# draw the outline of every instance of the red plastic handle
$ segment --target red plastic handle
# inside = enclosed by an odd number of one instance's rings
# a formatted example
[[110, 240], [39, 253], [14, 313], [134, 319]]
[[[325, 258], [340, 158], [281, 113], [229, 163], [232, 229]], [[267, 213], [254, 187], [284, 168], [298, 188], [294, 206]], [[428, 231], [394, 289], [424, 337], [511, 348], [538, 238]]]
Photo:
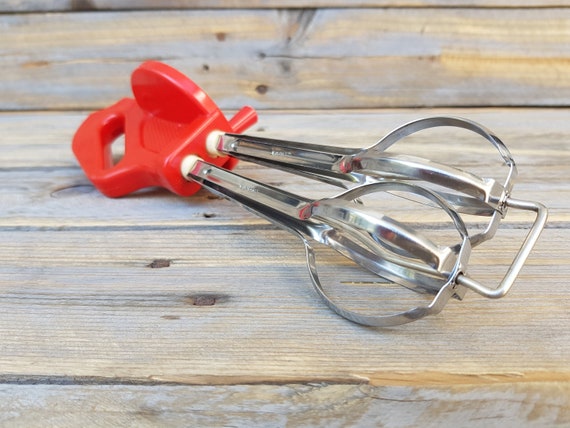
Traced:
[[[211, 158], [206, 149], [206, 138], [214, 130], [232, 133], [240, 133], [257, 122], [257, 114], [252, 107], [244, 107], [228, 121], [220, 110], [206, 93], [191, 80], [176, 70], [162, 63], [150, 61], [144, 63], [132, 73], [131, 82], [134, 99], [126, 98], [107, 108], [91, 114], [77, 130], [72, 143], [73, 151], [86, 175], [103, 194], [112, 197], [122, 196], [145, 187], [158, 186], [166, 188], [182, 196], [189, 196], [201, 188], [197, 183], [188, 182], [182, 176], [179, 169], [182, 159], [189, 154], [194, 154], [215, 165], [230, 169], [234, 167], [238, 160], [226, 156]], [[124, 133], [125, 152], [121, 160], [114, 165], [111, 150], [112, 143]]]

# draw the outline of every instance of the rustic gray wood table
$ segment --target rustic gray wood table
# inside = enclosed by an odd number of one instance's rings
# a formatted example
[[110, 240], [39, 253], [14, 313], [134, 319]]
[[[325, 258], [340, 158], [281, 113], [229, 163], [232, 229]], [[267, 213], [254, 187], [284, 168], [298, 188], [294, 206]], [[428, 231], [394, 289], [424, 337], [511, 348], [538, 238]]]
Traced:
[[[227, 1], [7, 1], [0, 3], [0, 260], [0, 426], [501, 426], [570, 426], [570, 188], [570, 1], [359, 1]], [[203, 191], [191, 198], [181, 198], [157, 189], [118, 199], [104, 198], [87, 180], [70, 151], [72, 135], [88, 113], [130, 95], [129, 74], [145, 59], [165, 61], [191, 77], [229, 114], [247, 103], [257, 108], [260, 119], [250, 132], [271, 137], [358, 147], [369, 145], [398, 125], [427, 115], [450, 114], [474, 119], [495, 131], [510, 148], [520, 168], [515, 196], [543, 202], [551, 209], [548, 225], [510, 294], [500, 301], [489, 301], [470, 292], [462, 302], [452, 301], [441, 314], [404, 326], [385, 329], [366, 328], [347, 321], [328, 310], [311, 289], [300, 241], [231, 203]], [[513, 212], [492, 242], [473, 257], [470, 268], [488, 283], [501, 278], [530, 218]], [[427, 136], [422, 147], [464, 167], [488, 167], [475, 150], [459, 161], [450, 146], [461, 142]], [[306, 180], [243, 163], [237, 171], [293, 191], [307, 190]], [[315, 194], [324, 195], [324, 185], [315, 183]]]

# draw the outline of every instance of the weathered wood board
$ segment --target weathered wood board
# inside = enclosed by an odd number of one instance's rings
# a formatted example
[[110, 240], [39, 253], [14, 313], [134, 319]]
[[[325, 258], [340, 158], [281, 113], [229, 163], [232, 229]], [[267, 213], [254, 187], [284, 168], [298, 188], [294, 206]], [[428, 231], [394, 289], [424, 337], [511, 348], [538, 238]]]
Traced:
[[[570, 187], [570, 5], [569, 1], [409, 0], [316, 0], [114, 1], [8, 0], [0, 4], [0, 380], [0, 427], [50, 426], [312, 426], [408, 426], [537, 427], [570, 425]], [[467, 117], [488, 126], [509, 146], [520, 170], [512, 196], [544, 202], [551, 210], [547, 227], [509, 295], [496, 302], [468, 293], [463, 301], [452, 300], [441, 314], [404, 326], [382, 329], [357, 326], [330, 312], [311, 288], [301, 241], [232, 203], [203, 191], [187, 199], [156, 189], [117, 199], [104, 198], [87, 180], [69, 149], [74, 131], [89, 112], [130, 95], [129, 74], [146, 59], [162, 60], [180, 69], [200, 85], [229, 113], [247, 103], [259, 109], [260, 120], [249, 133], [277, 138], [354, 147], [369, 146], [398, 125], [423, 116], [447, 114]], [[393, 148], [479, 173], [503, 176], [505, 168], [487, 143], [464, 132], [428, 131]], [[467, 272], [489, 286], [501, 280], [533, 217], [511, 209], [496, 238], [473, 251]], [[321, 260], [333, 266], [325, 274], [341, 283], [330, 291], [353, 307], [390, 307], [416, 298], [345, 276], [346, 263], [326, 253]], [[316, 199], [338, 193], [338, 189], [242, 162], [237, 172]], [[394, 200], [390, 211], [447, 239], [454, 230], [439, 217], [410, 208], [407, 200]]]
[[[570, 293], [566, 287], [558, 287], [570, 274], [562, 254], [570, 237], [568, 230], [547, 230], [509, 297], [497, 302], [469, 294], [463, 302], [451, 301], [441, 315], [394, 329], [371, 329], [357, 326], [330, 312], [311, 290], [301, 243], [286, 233], [265, 228], [191, 227], [185, 230], [138, 230], [3, 231], [0, 322], [3, 339], [0, 365], [5, 376], [74, 376], [207, 384], [277, 382], [353, 382], [403, 384], [446, 383], [447, 376], [469, 382], [485, 376], [525, 381], [570, 381], [568, 362], [570, 337], [568, 332]], [[470, 273], [487, 284], [495, 283], [505, 271], [521, 234], [511, 231], [471, 258]], [[374, 300], [381, 311], [382, 294], [366, 287], [358, 287], [348, 303]]]
[[139, 63], [148, 59], [162, 60], [188, 74], [224, 108], [237, 108], [249, 103], [258, 108], [356, 108], [446, 106], [567, 106], [570, 98], [570, 8], [510, 9], [396, 9], [362, 9], [196, 10], [0, 15], [0, 65], [3, 71], [0, 87], [0, 109], [91, 109], [105, 106], [130, 93], [128, 76]]
[[475, 389], [469, 386], [458, 386], [443, 388], [418, 388], [403, 386], [375, 387], [364, 385], [328, 385], [324, 384], [292, 385], [183, 386], [83, 385], [5, 385], [0, 388], [0, 423], [9, 426], [35, 426], [40, 419], [43, 426], [74, 426], [78, 420], [90, 426], [135, 426], [144, 427], [167, 426], [328, 427], [390, 427], [413, 426], [431, 427], [448, 426], [465, 426], [486, 428], [493, 426], [512, 428], [521, 427], [565, 426], [569, 423], [568, 400], [570, 392], [566, 383], [552, 384], [504, 384], [488, 385]]
[[[186, 200], [160, 191], [114, 200], [101, 197], [85, 180], [69, 149], [70, 138], [85, 113], [7, 113], [0, 115], [2, 194], [0, 269], [1, 382], [3, 394], [2, 423], [22, 426], [39, 417], [59, 427], [90, 420], [119, 424], [180, 424], [185, 417], [197, 424], [218, 425], [230, 419], [239, 426], [293, 425], [328, 426], [336, 418], [346, 424], [398, 426], [421, 424], [426, 417], [445, 424], [465, 420], [472, 426], [484, 426], [490, 417], [498, 424], [563, 425], [569, 422], [568, 384], [570, 380], [569, 291], [564, 285], [570, 275], [567, 252], [569, 199], [566, 181], [569, 126], [564, 110], [448, 110], [488, 124], [509, 144], [522, 170], [516, 196], [540, 199], [552, 208], [551, 221], [511, 294], [497, 303], [469, 294], [463, 302], [452, 301], [441, 315], [391, 330], [362, 328], [331, 313], [310, 288], [301, 242], [226, 201], [209, 198], [206, 192]], [[328, 144], [371, 142], [396, 125], [423, 115], [442, 114], [441, 110], [264, 113], [254, 132], [284, 138], [319, 140], [329, 135]], [[516, 215], [507, 219], [506, 227], [490, 245], [474, 253], [470, 270], [487, 284], [502, 276], [529, 219]], [[409, 145], [414, 151], [439, 153], [450, 162], [454, 152], [449, 142], [430, 135]], [[244, 165], [239, 170], [260, 179], [268, 178], [264, 168]], [[475, 167], [476, 151], [465, 154], [468, 167]], [[305, 185], [296, 178], [286, 185], [296, 191]], [[284, 183], [288, 177], [271, 174], [270, 181]], [[265, 407], [266, 418], [260, 418], [259, 405]]]
[[[97, 192], [79, 169], [69, 147], [73, 134], [87, 113], [7, 113], [0, 116], [0, 135], [11, 136], [0, 140], [0, 175], [5, 186], [0, 189], [0, 195], [8, 208], [0, 219], [0, 225], [6, 227], [34, 227], [43, 228], [120, 226], [155, 227], [184, 227], [190, 224], [267, 224], [228, 201], [213, 199], [207, 191], [185, 200], [161, 190], [117, 200], [106, 198]], [[262, 112], [258, 123], [250, 133], [291, 140], [356, 147], [369, 146], [400, 124], [425, 116], [448, 114], [467, 117], [484, 124], [500, 136], [511, 149], [520, 171], [515, 186], [515, 196], [543, 201], [550, 209], [550, 223], [569, 221], [570, 190], [567, 183], [570, 160], [567, 138], [570, 128], [567, 111], [558, 109], [527, 109], [523, 110], [497, 109], [441, 109], [437, 110], [399, 110], [343, 112], [312, 111], [286, 112]], [[463, 167], [471, 171], [489, 173], [503, 170], [499, 157], [488, 142], [467, 132], [447, 130], [443, 132], [423, 132], [423, 138], [404, 140], [392, 149]], [[280, 172], [272, 172], [268, 180], [267, 169], [241, 164], [239, 171], [253, 178], [294, 191], [300, 191], [316, 198], [331, 196], [339, 192], [334, 188]], [[530, 216], [514, 211], [508, 215], [511, 221], [528, 222]], [[118, 209], [122, 212], [120, 217], [107, 215]]]

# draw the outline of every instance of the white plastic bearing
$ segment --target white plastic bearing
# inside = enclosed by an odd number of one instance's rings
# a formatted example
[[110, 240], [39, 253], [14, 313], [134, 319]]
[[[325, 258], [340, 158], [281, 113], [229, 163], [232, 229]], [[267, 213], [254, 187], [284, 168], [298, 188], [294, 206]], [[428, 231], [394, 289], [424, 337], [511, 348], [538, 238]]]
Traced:
[[219, 152], [217, 148], [220, 138], [220, 137], [224, 135], [224, 132], [219, 130], [214, 130], [207, 135], [206, 142], [206, 149], [208, 153], [211, 157], [216, 157], [223, 156], [223, 153]]
[[180, 171], [184, 178], [187, 178], [188, 174], [193, 170], [197, 163], [197, 162], [202, 160], [201, 158], [195, 155], [187, 155], [182, 161], [180, 165]]

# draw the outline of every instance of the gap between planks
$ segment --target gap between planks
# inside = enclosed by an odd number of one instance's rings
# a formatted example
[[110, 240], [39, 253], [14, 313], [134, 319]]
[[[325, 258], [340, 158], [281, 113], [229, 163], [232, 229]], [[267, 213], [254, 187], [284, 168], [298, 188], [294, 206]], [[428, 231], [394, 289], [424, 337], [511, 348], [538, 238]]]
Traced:
[[475, 386], [509, 384], [542, 383], [570, 383], [570, 370], [565, 371], [492, 372], [468, 373], [456, 372], [422, 371], [381, 371], [364, 374], [356, 374], [351, 377], [326, 378], [281, 376], [275, 377], [249, 375], [243, 376], [174, 376], [154, 376], [142, 378], [132, 377], [33, 375], [19, 374], [0, 375], [0, 385], [44, 385], [77, 386], [82, 385], [113, 386], [117, 385], [128, 386], [172, 386], [195, 385], [271, 385], [310, 384], [314, 383], [344, 385], [397, 386], [407, 386], [425, 388], [448, 388], [452, 386]]

